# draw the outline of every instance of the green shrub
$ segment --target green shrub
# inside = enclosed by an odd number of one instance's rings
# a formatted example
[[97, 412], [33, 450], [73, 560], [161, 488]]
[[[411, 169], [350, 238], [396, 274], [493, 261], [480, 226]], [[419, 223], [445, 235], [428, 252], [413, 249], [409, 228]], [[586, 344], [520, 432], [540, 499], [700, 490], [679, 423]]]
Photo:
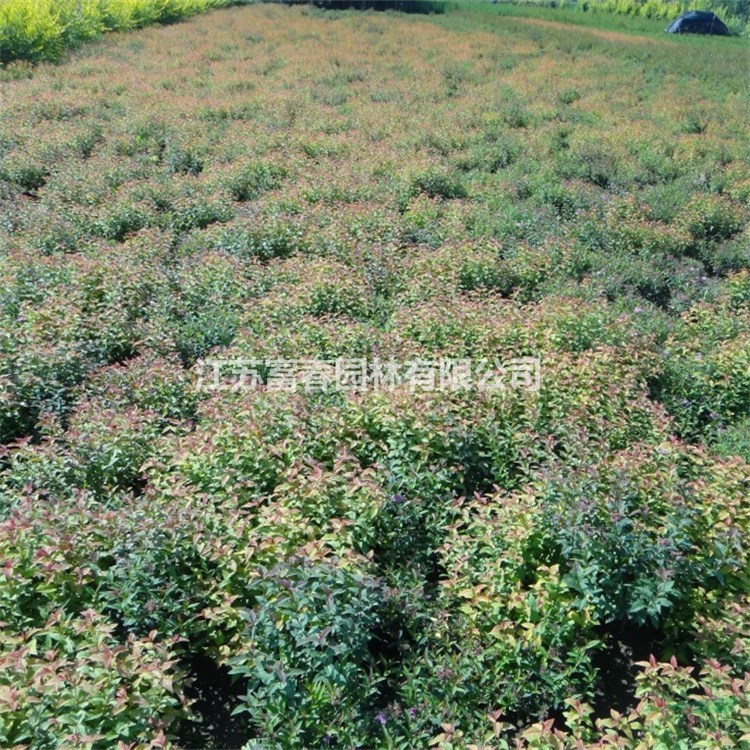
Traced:
[[196, 234], [186, 239], [183, 249], [188, 252], [193, 245], [201, 249], [208, 248], [217, 251], [224, 252], [243, 260], [257, 259], [266, 263], [276, 258], [285, 258], [306, 249], [308, 245], [304, 227], [297, 220], [272, 216], [253, 223], [232, 223], [214, 232]]
[[32, 61], [58, 60], [66, 48], [72, 48], [99, 36], [103, 31], [132, 29], [155, 23], [167, 23], [176, 21], [194, 13], [229, 4], [227, 0], [111, 0], [6, 0], [0, 9], [0, 64], [20, 58]]
[[500, 732], [510, 729], [507, 720], [519, 715], [545, 715], [562, 705], [567, 694], [591, 695], [594, 673], [589, 660], [597, 644], [589, 611], [574, 606], [573, 595], [556, 570], [538, 563], [542, 537], [535, 521], [539, 511], [528, 496], [475, 497], [461, 505], [459, 517], [449, 526], [440, 554], [447, 578], [438, 591], [433, 617], [421, 624], [414, 656], [407, 655], [398, 691], [399, 704], [410, 709], [388, 717], [406, 735], [425, 745], [443, 726], [444, 736], [459, 732], [470, 739], [492, 731], [491, 713]]
[[76, 618], [58, 611], [41, 627], [15, 635], [0, 633], [0, 741], [7, 747], [31, 746], [44, 750], [67, 747], [88, 747], [97, 750], [114, 747], [118, 743], [149, 743], [157, 741], [172, 722], [186, 714], [183, 697], [176, 683], [180, 676], [174, 665], [174, 642], [159, 642], [152, 636], [120, 642], [114, 635], [115, 626], [90, 609]]
[[[671, 609], [692, 596], [695, 581], [691, 580], [687, 557], [696, 534], [689, 526], [698, 525], [688, 509], [673, 506], [673, 498], [681, 494], [670, 485], [649, 487], [644, 490], [615, 470], [613, 477], [602, 476], [603, 472], [592, 481], [590, 477], [550, 483], [541, 501], [548, 515], [546, 527], [559, 529], [554, 538], [566, 571], [565, 580], [591, 610], [598, 622], [657, 626]], [[618, 481], [628, 490], [619, 493], [615, 488]]]
[[5, 63], [15, 59], [22, 58], [33, 61], [58, 58], [63, 49], [63, 28], [55, 14], [53, 0], [16, 0], [2, 4], [0, 8], [0, 62]]
[[670, 144], [655, 143], [648, 142], [637, 147], [636, 154], [640, 170], [636, 175], [636, 179], [644, 184], [653, 184], [668, 183], [678, 178], [684, 172], [684, 166], [675, 159], [675, 148]]
[[403, 203], [402, 226], [401, 232], [404, 240], [410, 243], [421, 244], [426, 244], [432, 247], [440, 245], [444, 233], [441, 227], [441, 219], [444, 213], [439, 202], [423, 194], [419, 195]]
[[732, 746], [741, 745], [747, 733], [748, 687], [746, 679], [733, 677], [727, 667], [714, 660], [709, 660], [701, 667], [681, 666], [673, 656], [668, 662], [659, 662], [652, 655], [648, 661], [639, 662], [635, 694], [638, 704], [625, 712], [612, 711], [610, 717], [592, 720], [594, 711], [590, 704], [574, 698], [568, 700], [569, 709], [564, 714], [570, 733], [556, 729], [548, 722], [537, 723], [522, 732], [519, 747], [530, 750], [570, 749], [583, 747], [592, 750], [619, 745], [626, 746], [635, 744], [657, 747], [663, 744], [700, 748], [715, 747], [717, 742]]
[[123, 242], [127, 236], [136, 232], [149, 225], [150, 218], [145, 210], [138, 206], [124, 203], [116, 207], [94, 223], [91, 228], [94, 234], [108, 240]]
[[202, 229], [216, 223], [224, 223], [230, 221], [234, 216], [234, 209], [223, 199], [212, 199], [206, 200], [201, 197], [188, 197], [177, 202], [166, 218], [167, 226], [178, 235], [185, 234], [196, 229]]
[[618, 162], [614, 155], [600, 147], [591, 145], [584, 145], [564, 152], [558, 158], [558, 169], [561, 175], [567, 179], [574, 178], [580, 179], [602, 188], [607, 188], [618, 180]]
[[460, 177], [454, 173], [436, 168], [432, 168], [418, 174], [411, 179], [410, 196], [422, 194], [432, 198], [455, 199], [465, 198], [468, 194], [466, 187]]
[[568, 220], [572, 219], [580, 211], [589, 207], [586, 198], [581, 193], [563, 184], [557, 183], [546, 183], [536, 190], [534, 194], [535, 198], [540, 201], [543, 205], [547, 205], [553, 208], [558, 217]]
[[12, 160], [5, 160], [0, 166], [0, 180], [4, 180], [11, 184], [29, 192], [38, 190], [46, 184], [46, 180], [49, 174], [48, 170], [38, 164], [19, 159]]
[[0, 382], [2, 398], [10, 407], [0, 415], [0, 437], [5, 443], [15, 438], [33, 434], [39, 415], [45, 412], [64, 414], [74, 400], [71, 389], [82, 380], [87, 369], [87, 358], [81, 350], [67, 342], [63, 342], [51, 348], [39, 342], [26, 347], [22, 354], [7, 353], [2, 364], [2, 375]]
[[678, 221], [695, 240], [704, 240], [715, 241], [729, 238], [741, 230], [744, 223], [743, 212], [731, 202], [724, 198], [704, 195], [696, 197], [687, 204]]
[[531, 117], [529, 111], [521, 102], [513, 100], [502, 107], [501, 114], [502, 120], [508, 127], [516, 129], [522, 129], [528, 127], [531, 122]]
[[680, 124], [679, 132], [687, 134], [702, 134], [708, 129], [710, 122], [710, 116], [703, 112], [693, 111], [688, 113], [684, 120]]
[[282, 178], [286, 175], [286, 171], [265, 163], [252, 163], [241, 167], [228, 176], [223, 184], [235, 201], [243, 202], [255, 199], [263, 193], [280, 187]]
[[85, 393], [103, 408], [120, 410], [134, 407], [159, 415], [164, 423], [186, 420], [194, 416], [199, 396], [195, 391], [193, 383], [177, 358], [162, 359], [152, 355], [138, 357], [121, 364], [100, 368], [91, 374], [83, 386]]
[[103, 409], [99, 403], [83, 401], [70, 416], [66, 439], [77, 468], [78, 477], [75, 486], [91, 491], [95, 497], [103, 499], [118, 491], [135, 489], [138, 485], [142, 467], [146, 460], [151, 457], [153, 442], [160, 432], [158, 423], [153, 413], [134, 409], [110, 410]]
[[579, 90], [575, 88], [567, 88], [559, 92], [557, 99], [561, 104], [569, 105], [574, 103], [581, 98], [581, 94]]
[[750, 375], [747, 344], [748, 340], [746, 315], [738, 316], [730, 310], [719, 307], [702, 307], [685, 315], [685, 327], [677, 330], [667, 343], [663, 364], [663, 371], [654, 384], [654, 392], [675, 419], [677, 428], [681, 435], [690, 440], [698, 440], [703, 436], [710, 439], [717, 431], [733, 424], [747, 415], [750, 407]]
[[379, 622], [380, 603], [383, 595], [378, 583], [357, 571], [329, 564], [300, 561], [292, 564], [282, 564], [269, 571], [261, 571], [248, 584], [245, 595], [253, 604], [243, 615], [245, 630], [240, 635], [240, 645], [229, 661], [232, 673], [247, 682], [247, 693], [242, 697], [241, 711], [247, 712], [258, 739], [255, 744], [273, 741], [291, 748], [304, 748], [333, 742], [355, 747], [369, 741], [373, 717], [373, 701], [377, 696], [377, 683], [372, 674], [374, 662], [369, 646]]
[[13, 453], [2, 483], [12, 499], [24, 490], [53, 495], [57, 498], [71, 497], [78, 491], [84, 490], [101, 502], [113, 502], [125, 492], [137, 490], [140, 486], [141, 468], [146, 460], [151, 457], [154, 439], [159, 433], [158, 425], [152, 414], [128, 410], [120, 412], [102, 410], [99, 405], [84, 403], [72, 412], [64, 440], [49, 439], [37, 447], [27, 446]]
[[513, 288], [513, 279], [504, 272], [504, 268], [496, 261], [484, 259], [467, 259], [462, 262], [458, 272], [458, 278], [459, 288], [465, 291], [471, 291], [481, 289], [495, 290], [504, 296], [508, 296]]
[[468, 153], [456, 159], [456, 164], [458, 168], [464, 171], [478, 170], [483, 172], [494, 173], [507, 168], [517, 160], [521, 151], [520, 147], [515, 141], [508, 139], [501, 139], [496, 141], [476, 146], [470, 149]]
[[175, 347], [184, 364], [189, 365], [209, 352], [215, 347], [226, 346], [233, 340], [238, 327], [238, 317], [235, 311], [221, 307], [210, 307], [195, 313], [187, 314], [181, 321], [174, 334], [174, 341]]
[[170, 172], [174, 174], [198, 175], [204, 170], [204, 157], [200, 150], [196, 147], [170, 143], [166, 149], [164, 160]]
[[102, 144], [105, 140], [102, 128], [99, 126], [94, 126], [75, 137], [73, 144], [75, 149], [82, 159], [89, 159], [98, 145]]

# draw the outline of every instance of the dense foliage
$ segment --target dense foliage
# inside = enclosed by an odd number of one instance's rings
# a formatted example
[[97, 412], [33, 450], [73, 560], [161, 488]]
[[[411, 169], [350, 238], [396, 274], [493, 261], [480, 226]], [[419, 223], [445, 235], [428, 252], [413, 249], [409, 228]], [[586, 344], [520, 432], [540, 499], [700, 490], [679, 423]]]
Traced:
[[230, 5], [233, 0], [4, 0], [0, 5], [0, 64], [19, 58], [33, 61], [58, 59], [64, 50], [98, 37], [106, 31], [129, 30], [156, 23], [169, 23], [206, 10]]
[[[467, 10], [425, 17], [251, 5], [86, 46], [63, 66], [14, 64], [1, 71], [0, 160], [0, 745], [19, 749], [272, 748], [747, 748], [750, 731], [750, 167], [740, 40], [668, 39]], [[207, 390], [198, 387], [211, 358], [542, 358], [541, 389], [287, 392], [261, 388]]]

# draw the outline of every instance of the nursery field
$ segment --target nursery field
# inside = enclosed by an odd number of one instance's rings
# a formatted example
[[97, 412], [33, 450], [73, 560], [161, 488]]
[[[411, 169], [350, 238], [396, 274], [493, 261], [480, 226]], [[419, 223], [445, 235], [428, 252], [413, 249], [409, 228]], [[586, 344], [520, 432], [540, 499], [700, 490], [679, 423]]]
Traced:
[[[17, 750], [278, 749], [750, 748], [750, 136], [746, 43], [739, 39], [666, 37], [660, 23], [598, 16], [589, 28], [565, 13], [466, 7], [428, 16], [255, 5], [211, 11], [183, 23], [120, 34], [83, 46], [58, 65], [16, 62], [0, 69], [0, 746]], [[378, 381], [385, 364], [411, 376]]]

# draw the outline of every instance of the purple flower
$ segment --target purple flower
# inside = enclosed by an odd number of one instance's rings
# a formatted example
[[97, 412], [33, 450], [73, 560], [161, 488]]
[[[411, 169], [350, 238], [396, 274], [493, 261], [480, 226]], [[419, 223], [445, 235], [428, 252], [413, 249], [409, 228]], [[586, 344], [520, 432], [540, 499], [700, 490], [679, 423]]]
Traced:
[[415, 707], [410, 707], [407, 711], [408, 714], [411, 719], [414, 719], [416, 715], [417, 711]]
[[387, 721], [387, 719], [386, 715], [382, 712], [381, 712], [376, 715], [376, 719], [381, 725], [385, 725]]
[[639, 306], [636, 306], [634, 310], [635, 313], [641, 313], [643, 310], [643, 308]]
[[405, 497], [399, 494], [394, 494], [391, 499], [395, 503], [403, 503], [407, 500], [406, 499]]

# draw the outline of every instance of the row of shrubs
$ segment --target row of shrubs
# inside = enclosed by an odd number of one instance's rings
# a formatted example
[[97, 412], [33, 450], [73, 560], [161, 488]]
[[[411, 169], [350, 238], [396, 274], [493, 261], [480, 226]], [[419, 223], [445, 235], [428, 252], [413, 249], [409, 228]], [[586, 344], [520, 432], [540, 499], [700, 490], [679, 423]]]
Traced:
[[[169, 241], [152, 233], [121, 248], [117, 265], [101, 262], [48, 263], [5, 274], [6, 294], [3, 301], [8, 325], [1, 341], [0, 390], [4, 406], [0, 426], [3, 441], [40, 433], [39, 416], [49, 412], [64, 420], [82, 394], [79, 387], [99, 368], [116, 365], [150, 352], [178, 367], [192, 365], [216, 346], [229, 346], [239, 334], [244, 341], [240, 352], [249, 357], [305, 357], [366, 356], [376, 349], [385, 357], [407, 358], [441, 351], [490, 357], [505, 349], [527, 353], [561, 347], [574, 351], [638, 341], [645, 350], [663, 355], [662, 366], [647, 372], [655, 397], [667, 405], [685, 439], [704, 440], [744, 418], [747, 402], [743, 355], [748, 329], [746, 318], [747, 271], [729, 275], [730, 292], [720, 292], [719, 280], [701, 280], [700, 273], [665, 259], [666, 269], [683, 270], [684, 277], [664, 278], [645, 263], [615, 262], [600, 254], [577, 255], [575, 248], [563, 246], [554, 250], [563, 274], [549, 271], [548, 252], [524, 244], [500, 256], [489, 248], [461, 245], [407, 255], [401, 259], [364, 255], [359, 274], [344, 263], [302, 256], [285, 261], [284, 256], [305, 247], [294, 226], [283, 224], [274, 232], [251, 226], [195, 235], [189, 243], [218, 245], [216, 249], [183, 260], [167, 273], [161, 266], [171, 254]], [[523, 330], [524, 303], [541, 328]], [[408, 285], [409, 274], [419, 275], [424, 283]], [[258, 258], [275, 258], [268, 267], [258, 266]], [[117, 285], [106, 281], [114, 272], [121, 275]], [[568, 284], [568, 297], [554, 289]], [[142, 407], [158, 408], [156, 397]], [[161, 241], [163, 254], [153, 252]], [[584, 261], [595, 271], [588, 276]], [[571, 278], [579, 270], [582, 281]], [[180, 411], [170, 417], [187, 417]]]
[[0, 7], [0, 63], [21, 59], [32, 61], [58, 60], [65, 49], [76, 47], [85, 42], [99, 37], [107, 31], [128, 30], [158, 23], [170, 23], [196, 13], [231, 4], [232, 0], [5, 0]]

